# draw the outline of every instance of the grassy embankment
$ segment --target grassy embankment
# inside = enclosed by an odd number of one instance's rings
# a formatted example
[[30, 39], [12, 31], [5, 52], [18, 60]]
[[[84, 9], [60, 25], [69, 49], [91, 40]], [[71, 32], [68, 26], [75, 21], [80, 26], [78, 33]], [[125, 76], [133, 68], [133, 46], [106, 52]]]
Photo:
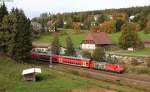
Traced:
[[[93, 87], [100, 88], [104, 88], [105, 92], [109, 91], [107, 89], [116, 90], [119, 92], [143, 92], [143, 91], [128, 87], [114, 84], [105, 82], [97, 81], [93, 79], [88, 79], [77, 76], [72, 74], [59, 71], [52, 68], [47, 68], [49, 67], [44, 65], [40, 66], [31, 64], [19, 64], [9, 58], [4, 56], [0, 56], [0, 91], [4, 89], [7, 92], [71, 92], [71, 90], [78, 89], [85, 89]], [[22, 76], [21, 74], [22, 70], [27, 68], [31, 68], [32, 67], [41, 67], [42, 71], [42, 74], [38, 75], [40, 80], [36, 82], [27, 82], [23, 80], [22, 81]]]

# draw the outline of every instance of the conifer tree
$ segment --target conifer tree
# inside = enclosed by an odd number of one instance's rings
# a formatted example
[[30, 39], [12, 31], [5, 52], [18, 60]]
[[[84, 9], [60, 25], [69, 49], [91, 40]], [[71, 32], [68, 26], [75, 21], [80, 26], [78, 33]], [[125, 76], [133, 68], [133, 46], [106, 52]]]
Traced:
[[66, 49], [67, 49], [65, 54], [68, 56], [75, 56], [76, 54], [76, 52], [74, 46], [70, 37], [68, 35], [66, 38]]
[[2, 21], [4, 16], [9, 14], [8, 13], [8, 12], [5, 4], [4, 1], [2, 5], [0, 5], [0, 25]]
[[52, 46], [51, 50], [53, 55], [59, 55], [60, 53], [60, 48], [61, 46], [59, 42], [59, 38], [57, 34], [55, 34], [55, 35], [52, 42]]
[[[9, 14], [8, 13], [7, 9], [4, 2], [1, 6], [0, 4], [0, 52], [4, 52], [2, 53], [6, 52], [6, 45], [8, 37], [7, 39], [7, 37], [8, 35], [7, 36], [8, 32], [3, 30], [2, 26], [2, 22], [5, 15], [6, 16]], [[6, 20], [7, 18], [7, 17], [4, 19]]]
[[131, 47], [134, 48], [143, 48], [144, 47], [143, 43], [139, 38], [137, 32], [136, 33], [133, 29], [132, 31], [132, 25], [131, 27], [130, 23], [126, 23], [123, 27], [122, 29], [122, 33], [119, 39], [119, 45], [122, 49], [126, 49]]
[[29, 60], [30, 58], [31, 53], [30, 52], [32, 48], [31, 35], [30, 25], [30, 21], [25, 15], [23, 11], [18, 9], [12, 9], [12, 13], [11, 11], [13, 18], [14, 22], [13, 26], [13, 30], [15, 33], [13, 40], [11, 55], [13, 59], [19, 62], [25, 62]]

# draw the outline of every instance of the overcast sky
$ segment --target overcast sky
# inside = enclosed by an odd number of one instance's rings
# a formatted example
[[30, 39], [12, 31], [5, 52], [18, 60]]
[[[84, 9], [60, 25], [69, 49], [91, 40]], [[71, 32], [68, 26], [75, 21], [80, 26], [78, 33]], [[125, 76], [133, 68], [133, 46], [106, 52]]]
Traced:
[[[150, 0], [4, 0], [7, 1], [6, 5], [7, 5], [8, 10], [11, 10], [12, 7], [16, 7], [24, 10], [25, 14], [30, 18], [35, 17], [40, 15], [40, 13], [47, 12], [54, 13], [71, 12], [79, 11], [96, 10], [106, 9], [115, 8], [120, 8], [136, 6], [141, 6], [150, 5]], [[13, 1], [11, 2], [7, 2], [9, 1]]]

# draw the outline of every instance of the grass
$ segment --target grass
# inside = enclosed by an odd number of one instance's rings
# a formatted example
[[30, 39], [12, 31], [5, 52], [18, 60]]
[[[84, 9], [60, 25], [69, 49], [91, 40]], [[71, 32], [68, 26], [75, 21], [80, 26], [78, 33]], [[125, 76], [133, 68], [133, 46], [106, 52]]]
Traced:
[[132, 52], [133, 51], [129, 51], [126, 53], [130, 54], [135, 55], [139, 56], [137, 55], [142, 55], [146, 56], [146, 55], [150, 56], [150, 48], [143, 48], [145, 49], [136, 50]]
[[[74, 33], [71, 29], [65, 29], [64, 31], [68, 33], [72, 40], [75, 47], [78, 48], [79, 48], [81, 42], [87, 34], [87, 32], [83, 32], [76, 34], [78, 33]], [[54, 35], [51, 33], [47, 33], [42, 35], [41, 36], [34, 41], [34, 42], [39, 43], [51, 43], [53, 39]], [[66, 45], [66, 40], [65, 42], [66, 38], [67, 35], [60, 35], [59, 37], [61, 45], [65, 47]]]
[[[71, 74], [60, 71], [51, 68], [47, 68], [49, 67], [45, 65], [39, 66], [40, 65], [26, 64], [19, 64], [9, 58], [4, 56], [0, 56], [0, 90], [5, 88], [6, 92], [72, 92], [69, 90], [76, 89], [86, 89], [92, 87], [98, 87], [107, 89], [111, 89], [116, 90], [119, 92], [142, 92], [144, 91], [134, 89], [129, 87], [123, 86], [118, 85], [105, 82], [99, 81], [92, 79], [81, 78], [81, 77]], [[42, 74], [38, 75], [42, 80], [35, 82], [27, 82], [23, 80], [22, 81], [22, 76], [21, 74], [22, 70], [27, 68], [31, 68], [32, 67], [41, 67], [42, 70]]]
[[127, 56], [125, 55], [129, 56], [127, 55], [132, 56], [150, 56], [150, 48], [145, 48], [143, 49], [137, 49], [133, 51], [121, 50], [111, 51], [113, 52], [109, 51], [108, 53], [113, 54], [123, 55]]

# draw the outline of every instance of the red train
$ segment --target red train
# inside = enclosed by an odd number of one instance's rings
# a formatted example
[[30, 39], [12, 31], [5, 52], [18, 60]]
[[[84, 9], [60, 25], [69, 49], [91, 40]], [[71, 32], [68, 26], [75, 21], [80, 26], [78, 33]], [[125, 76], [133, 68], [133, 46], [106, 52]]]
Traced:
[[104, 62], [97, 62], [93, 60], [89, 59], [75, 57], [63, 56], [57, 55], [53, 56], [47, 55], [49, 54], [39, 53], [32, 53], [32, 59], [40, 59], [47, 60], [49, 61], [51, 57], [52, 61], [53, 62], [54, 62], [66, 64], [73, 65], [77, 66], [90, 68], [92, 69], [96, 69], [109, 71], [116, 72], [120, 73], [124, 71], [123, 65], [122, 67], [120, 64], [111, 64]]

